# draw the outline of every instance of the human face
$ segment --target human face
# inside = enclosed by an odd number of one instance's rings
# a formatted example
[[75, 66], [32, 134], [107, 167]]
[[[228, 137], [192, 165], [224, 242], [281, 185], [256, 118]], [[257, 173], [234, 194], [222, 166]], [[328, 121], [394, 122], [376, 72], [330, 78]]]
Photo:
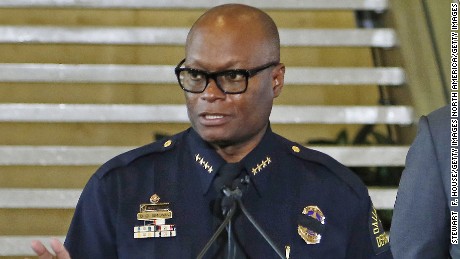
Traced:
[[[264, 70], [249, 79], [246, 92], [239, 94], [226, 94], [218, 88], [215, 81], [211, 79], [208, 86], [203, 93], [185, 93], [188, 115], [193, 127], [204, 140], [213, 144], [226, 146], [246, 143], [261, 137], [267, 127], [274, 98], [279, 95], [283, 81], [280, 75], [280, 71], [284, 72], [284, 68], [281, 64]], [[187, 45], [185, 66], [210, 72], [234, 69], [251, 69], [275, 61], [267, 59], [267, 49], [264, 45], [263, 35], [256, 29], [246, 28], [244, 33], [240, 29], [228, 24], [224, 24], [223, 27], [206, 26], [195, 29]]]

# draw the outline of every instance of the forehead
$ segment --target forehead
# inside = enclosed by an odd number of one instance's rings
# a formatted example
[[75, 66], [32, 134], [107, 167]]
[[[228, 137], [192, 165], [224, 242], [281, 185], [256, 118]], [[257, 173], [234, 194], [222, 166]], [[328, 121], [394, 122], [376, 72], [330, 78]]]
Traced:
[[216, 17], [216, 19], [210, 19], [195, 26], [192, 30], [187, 41], [186, 52], [186, 56], [187, 64], [198, 62], [206, 63], [210, 62], [214, 64], [236, 63], [242, 65], [254, 65], [259, 64], [261, 59], [267, 58], [268, 51], [266, 35], [259, 25], [254, 23], [250, 23], [247, 21], [235, 20], [228, 17]]

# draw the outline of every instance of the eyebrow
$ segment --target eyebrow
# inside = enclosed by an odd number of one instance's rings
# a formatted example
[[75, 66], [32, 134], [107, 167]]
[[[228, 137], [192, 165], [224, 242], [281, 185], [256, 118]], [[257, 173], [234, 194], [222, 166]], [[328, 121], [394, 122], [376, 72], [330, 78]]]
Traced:
[[248, 68], [235, 67], [238, 62], [236, 61], [230, 61], [225, 64], [217, 69], [211, 70], [205, 68], [206, 66], [210, 64], [204, 64], [198, 60], [193, 63], [193, 67], [189, 64], [187, 64], [187, 58], [183, 65], [186, 67], [203, 71], [210, 73], [228, 70], [241, 69], [246, 69]]

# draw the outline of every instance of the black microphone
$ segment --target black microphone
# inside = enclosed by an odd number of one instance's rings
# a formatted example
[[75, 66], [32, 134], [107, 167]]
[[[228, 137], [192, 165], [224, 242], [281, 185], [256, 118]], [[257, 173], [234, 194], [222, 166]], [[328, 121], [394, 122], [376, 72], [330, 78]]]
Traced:
[[235, 179], [231, 185], [231, 187], [227, 186], [224, 185], [221, 189], [221, 190], [224, 195], [221, 202], [221, 209], [224, 216], [226, 215], [237, 199], [241, 199], [243, 195], [243, 193], [248, 187], [250, 180], [249, 176], [245, 175], [244, 177]]
[[[225, 217], [225, 219], [198, 255], [197, 259], [202, 259], [205, 254], [216, 240], [226, 226], [231, 223], [231, 220], [236, 211], [238, 205], [243, 213], [264, 239], [278, 255], [280, 258], [285, 259], [283, 253], [279, 250], [275, 244], [247, 210], [241, 200], [243, 195], [243, 191], [247, 189], [251, 180], [248, 175], [233, 180], [230, 188], [227, 180], [231, 179], [230, 174], [221, 174], [223, 175], [218, 175], [214, 181], [214, 187], [219, 192], [223, 192], [224, 196], [221, 202], [221, 206], [222, 212]], [[231, 230], [229, 230], [229, 243], [231, 240]]]
[[232, 185], [232, 189], [225, 187], [223, 190], [225, 196], [222, 201], [222, 207], [227, 206], [231, 204], [234, 206], [236, 201], [240, 208], [243, 213], [250, 222], [264, 239], [278, 255], [280, 258], [285, 259], [285, 257], [281, 251], [279, 250], [274, 242], [262, 228], [247, 210], [241, 200], [243, 195], [243, 191], [247, 189], [250, 183], [250, 179], [248, 175], [247, 175], [242, 178], [235, 180]]
[[[235, 179], [241, 172], [241, 165], [238, 163], [227, 163], [220, 168], [213, 183], [213, 186], [217, 193], [224, 194], [220, 202], [222, 215], [226, 217], [200, 252], [196, 259], [201, 259], [207, 252], [211, 247], [213, 243], [217, 240], [219, 236], [223, 231], [225, 227], [231, 223], [231, 220], [237, 209], [237, 205], [233, 196], [233, 195], [237, 195], [242, 196], [242, 191], [237, 188], [242, 186], [238, 183], [243, 181], [239, 178]], [[229, 246], [230, 248], [231, 237], [230, 239], [231, 234], [229, 229]], [[213, 209], [213, 214], [216, 213], [216, 208]], [[220, 201], [216, 200], [215, 203]], [[216, 203], [213, 207], [216, 207]]]

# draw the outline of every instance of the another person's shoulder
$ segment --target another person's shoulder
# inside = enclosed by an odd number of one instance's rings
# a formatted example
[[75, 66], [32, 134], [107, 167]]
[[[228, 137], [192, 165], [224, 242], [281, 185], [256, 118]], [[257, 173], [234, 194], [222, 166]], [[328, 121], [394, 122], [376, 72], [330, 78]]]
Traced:
[[369, 197], [367, 188], [359, 177], [347, 167], [330, 156], [322, 152], [309, 148], [287, 139], [281, 136], [277, 135], [278, 140], [281, 144], [286, 152], [288, 152], [291, 157], [297, 160], [300, 160], [304, 163], [309, 164], [313, 163], [322, 168], [331, 177], [336, 179], [355, 193], [356, 196], [367, 199]]
[[450, 142], [450, 135], [445, 133], [450, 132], [451, 123], [459, 123], [457, 118], [452, 118], [456, 120], [451, 122], [451, 112], [449, 104], [440, 108], [432, 112], [425, 116], [422, 116], [419, 121], [418, 132], [417, 137], [425, 139], [431, 138], [435, 140], [435, 144], [437, 144], [443, 150], [448, 150], [443, 148], [443, 146], [449, 146]]
[[445, 120], [445, 119], [450, 117], [450, 108], [449, 104], [438, 109], [433, 111], [426, 116], [430, 119], [441, 119]]
[[422, 117], [426, 118], [429, 122], [429, 124], [434, 126], [439, 125], [444, 125], [448, 124], [449, 119], [450, 121], [451, 116], [450, 112], [451, 112], [449, 104], [438, 109], [433, 111], [427, 115]]
[[188, 131], [184, 131], [172, 136], [164, 138], [143, 146], [133, 149], [121, 154], [116, 156], [109, 160], [105, 163], [96, 171], [95, 176], [99, 178], [103, 178], [105, 176], [109, 173], [119, 168], [127, 167], [144, 157], [156, 157], [160, 158], [164, 156], [172, 155], [178, 148], [176, 148], [182, 144], [183, 137]]

